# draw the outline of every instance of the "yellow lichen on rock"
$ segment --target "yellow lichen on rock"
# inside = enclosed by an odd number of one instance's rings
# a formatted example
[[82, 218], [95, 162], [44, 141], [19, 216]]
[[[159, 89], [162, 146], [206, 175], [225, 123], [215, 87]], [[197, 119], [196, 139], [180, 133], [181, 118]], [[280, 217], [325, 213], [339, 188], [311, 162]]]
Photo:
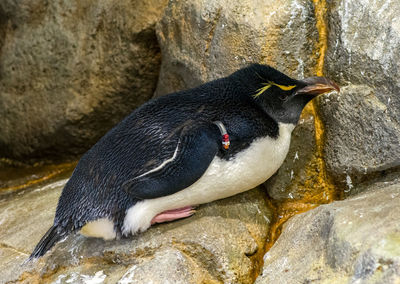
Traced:
[[[321, 204], [330, 203], [335, 200], [340, 199], [340, 194], [336, 189], [333, 180], [327, 172], [324, 158], [324, 126], [319, 116], [316, 103], [313, 101], [307, 105], [302, 114], [301, 120], [313, 120], [315, 148], [305, 165], [304, 170], [294, 177], [286, 190], [297, 194], [296, 198], [279, 200], [272, 201], [275, 211], [275, 217], [270, 229], [269, 238], [266, 249], [270, 249], [281, 233], [282, 225], [294, 215], [305, 212], [316, 207]], [[315, 12], [316, 27], [318, 31], [319, 39], [316, 45], [316, 59], [315, 74], [318, 76], [323, 76], [323, 70], [325, 54], [327, 49], [327, 45], [326, 4], [325, 0], [313, 0], [314, 4]], [[304, 174], [306, 178], [298, 176]]]
[[[317, 201], [321, 201], [321, 203], [329, 203], [338, 198], [332, 178], [329, 175], [326, 170], [326, 166], [323, 158], [324, 132], [324, 126], [318, 113], [315, 99], [313, 102], [308, 105], [307, 111], [312, 114], [314, 118], [315, 134], [315, 140], [316, 148], [314, 161], [310, 162], [310, 167], [307, 169], [308, 175], [313, 178], [305, 185], [317, 190], [312, 190], [313, 193], [319, 193], [312, 196], [311, 201], [317, 197]], [[326, 11], [327, 13], [326, 0], [313, 0], [315, 11], [316, 25], [319, 35], [319, 40], [317, 45], [319, 49], [316, 70], [316, 76], [323, 76], [323, 70], [325, 55], [328, 43], [327, 38]]]
[[318, 57], [316, 69], [316, 76], [323, 76], [323, 70], [325, 55], [327, 48], [328, 42], [327, 37], [326, 12], [327, 14], [326, 0], [313, 0], [315, 10], [316, 26], [318, 30], [319, 38], [317, 45], [319, 49], [318, 53]]

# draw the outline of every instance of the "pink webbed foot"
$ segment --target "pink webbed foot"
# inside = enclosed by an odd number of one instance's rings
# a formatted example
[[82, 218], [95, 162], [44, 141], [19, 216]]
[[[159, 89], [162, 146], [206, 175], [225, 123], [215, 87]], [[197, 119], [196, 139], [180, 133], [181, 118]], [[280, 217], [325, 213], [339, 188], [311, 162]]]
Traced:
[[188, 206], [180, 208], [171, 210], [169, 210], [165, 211], [157, 215], [152, 219], [151, 224], [166, 222], [175, 220], [183, 218], [189, 217], [195, 213], [194, 206]]

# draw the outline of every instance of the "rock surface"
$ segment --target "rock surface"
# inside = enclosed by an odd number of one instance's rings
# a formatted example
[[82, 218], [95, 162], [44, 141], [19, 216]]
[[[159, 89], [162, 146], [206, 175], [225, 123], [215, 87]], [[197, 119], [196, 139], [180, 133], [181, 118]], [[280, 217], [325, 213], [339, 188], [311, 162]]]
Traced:
[[400, 224], [398, 220], [400, 213], [400, 177], [392, 181], [371, 186], [367, 192], [348, 199], [321, 206], [306, 213], [294, 217], [286, 223], [282, 234], [270, 251], [264, 257], [264, 270], [255, 283], [389, 283], [400, 283]]
[[37, 280], [41, 283], [84, 283], [85, 279], [104, 278], [105, 283], [144, 283], [167, 283], [201, 283], [252, 283], [258, 271], [258, 262], [262, 257], [272, 216], [272, 212], [264, 198], [264, 193], [259, 189], [199, 207], [195, 215], [184, 220], [155, 226], [143, 234], [130, 238], [107, 242], [97, 239], [88, 239], [79, 235], [73, 235], [58, 245], [40, 261], [20, 266], [52, 222], [57, 200], [62, 187], [66, 180], [29, 191], [12, 198], [12, 202], [3, 199], [0, 205], [0, 220], [2, 220], [2, 229], [0, 233], [0, 263], [1, 283], [17, 280], [21, 283], [31, 283]]
[[332, 176], [349, 191], [357, 184], [379, 172], [390, 169], [400, 169], [400, 101], [400, 83], [398, 79], [400, 75], [400, 17], [397, 12], [400, 8], [400, 2], [395, 0], [380, 2], [370, 0], [342, 1], [329, 1], [327, 17], [329, 33], [327, 54], [325, 60], [325, 73], [342, 86], [349, 85], [338, 98], [325, 98], [321, 100], [320, 109], [322, 120], [326, 125], [325, 149], [327, 166]]
[[275, 1], [260, 1], [256, 0], [236, 1], [221, 0], [217, 1], [199, 0], [195, 1], [170, 1], [163, 18], [157, 26], [157, 35], [160, 43], [162, 54], [162, 64], [156, 92], [157, 96], [198, 85], [204, 82], [225, 76], [252, 62], [267, 63], [290, 75], [300, 78], [312, 74], [315, 63], [315, 58], [314, 54], [318, 37], [314, 16], [314, 10], [312, 2], [303, 0], [287, 1], [283, 0]]
[[27, 258], [39, 239], [52, 224], [57, 203], [58, 198], [60, 194], [60, 190], [66, 182], [66, 180], [62, 180], [44, 186], [35, 188], [29, 191], [17, 193], [17, 196], [11, 194], [4, 196], [0, 199], [0, 222], [1, 226], [0, 235], [0, 274], [1, 276], [0, 283], [5, 283], [15, 279], [22, 273], [24, 269], [21, 265]]
[[306, 169], [308, 164], [312, 159], [316, 149], [315, 140], [315, 136], [314, 117], [310, 115], [305, 115], [299, 122], [292, 134], [292, 137], [289, 152], [283, 164], [279, 169], [276, 174], [265, 183], [269, 196], [275, 200], [298, 199], [302, 199], [309, 193], [309, 189], [306, 185], [309, 179]]
[[[265, 257], [265, 266], [256, 283], [400, 283], [400, 229], [398, 219], [400, 215], [400, 80], [400, 21], [398, 1], [347, 0], [331, 1], [282, 0], [270, 2], [256, 0], [234, 1], [192, 1], [170, 0], [163, 15], [167, 1], [104, 1], [83, 4], [77, 1], [47, 3], [43, 0], [17, 1], [5, 0], [0, 5], [0, 156], [27, 157], [54, 155], [61, 149], [64, 155], [80, 153], [136, 106], [151, 97], [158, 77], [156, 96], [191, 87], [227, 75], [250, 62], [267, 63], [294, 77], [301, 78], [313, 75], [324, 57], [324, 74], [340, 84], [342, 91], [340, 95], [327, 95], [320, 98], [315, 108], [321, 119], [321, 126], [314, 112], [306, 112], [294, 133], [288, 157], [279, 171], [267, 184], [268, 192], [280, 211], [272, 212], [261, 189], [257, 189], [238, 196], [201, 206], [192, 218], [155, 226], [141, 236], [110, 242], [73, 235], [58, 245], [40, 261], [20, 266], [51, 223], [63, 182], [0, 197], [0, 283], [11, 281], [26, 283], [178, 283], [252, 283], [256, 277], [272, 220], [280, 225], [282, 208], [293, 214], [331, 200], [324, 188], [334, 185], [350, 199], [322, 206], [293, 218], [285, 225], [282, 235]], [[324, 34], [320, 14], [326, 19], [327, 43]], [[162, 53], [160, 77], [160, 49]], [[325, 57], [320, 53], [326, 47]]]
[[152, 96], [157, 82], [161, 57], [155, 34], [155, 24], [160, 18], [167, 1], [106, 1], [81, 3], [81, 1], [11, 1], [7, 0], [0, 3], [0, 117], [2, 123], [0, 130], [0, 156], [20, 159], [28, 157], [54, 157], [81, 154], [93, 144], [108, 130], [134, 109]]
[[[329, 1], [327, 18], [329, 31], [327, 52], [324, 70], [339, 82], [348, 82], [359, 85], [364, 84], [374, 87], [378, 90], [378, 98], [387, 104], [388, 93], [398, 92], [400, 87], [398, 78], [400, 71], [400, 55], [398, 51], [400, 47], [400, 16], [397, 12], [400, 8], [400, 3], [395, 0], [390, 0], [383, 2], [378, 2], [371, 0], [343, 0], [339, 1]], [[387, 112], [395, 114], [400, 117], [399, 109], [389, 108]], [[399, 102], [398, 96], [393, 96], [391, 102], [395, 104]]]
[[325, 97], [320, 100], [322, 119], [326, 125], [325, 156], [328, 169], [335, 178], [345, 189], [346, 194], [351, 194], [357, 184], [374, 177], [377, 173], [391, 169], [400, 168], [400, 129], [399, 118], [395, 118], [390, 114], [389, 107], [378, 98], [376, 89], [363, 85], [351, 85], [342, 88], [340, 96], [333, 96]]

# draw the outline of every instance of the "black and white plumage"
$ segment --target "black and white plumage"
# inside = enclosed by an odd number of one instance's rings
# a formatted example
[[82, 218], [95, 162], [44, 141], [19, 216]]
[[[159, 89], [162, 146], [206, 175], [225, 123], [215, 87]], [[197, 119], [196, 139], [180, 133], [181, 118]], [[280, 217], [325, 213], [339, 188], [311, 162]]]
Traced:
[[[32, 253], [31, 258], [40, 257], [56, 243], [71, 232], [80, 230], [84, 234], [108, 239], [144, 231], [151, 225], [154, 217], [163, 212], [209, 202], [234, 195], [252, 188], [266, 181], [281, 166], [288, 152], [291, 134], [305, 105], [315, 96], [338, 88], [334, 83], [324, 77], [314, 77], [299, 81], [292, 79], [268, 66], [255, 64], [238, 71], [227, 77], [213, 81], [192, 89], [171, 94], [149, 101], [137, 109], [111, 130], [82, 157], [63, 191], [59, 200], [53, 225], [41, 240]], [[215, 121], [220, 121], [230, 135], [230, 150], [222, 149], [221, 133]]]

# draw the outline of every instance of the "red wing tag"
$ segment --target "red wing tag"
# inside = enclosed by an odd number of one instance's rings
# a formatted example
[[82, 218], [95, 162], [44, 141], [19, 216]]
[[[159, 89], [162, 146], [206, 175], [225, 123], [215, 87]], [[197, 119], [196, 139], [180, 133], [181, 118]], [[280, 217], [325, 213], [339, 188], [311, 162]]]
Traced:
[[221, 133], [222, 137], [222, 146], [225, 150], [229, 150], [230, 144], [229, 134], [228, 134], [226, 129], [223, 123], [219, 121], [215, 121], [214, 124], [216, 124], [218, 127]]
[[227, 150], [229, 149], [230, 145], [229, 135], [228, 134], [224, 134], [222, 137], [222, 144], [224, 149]]

